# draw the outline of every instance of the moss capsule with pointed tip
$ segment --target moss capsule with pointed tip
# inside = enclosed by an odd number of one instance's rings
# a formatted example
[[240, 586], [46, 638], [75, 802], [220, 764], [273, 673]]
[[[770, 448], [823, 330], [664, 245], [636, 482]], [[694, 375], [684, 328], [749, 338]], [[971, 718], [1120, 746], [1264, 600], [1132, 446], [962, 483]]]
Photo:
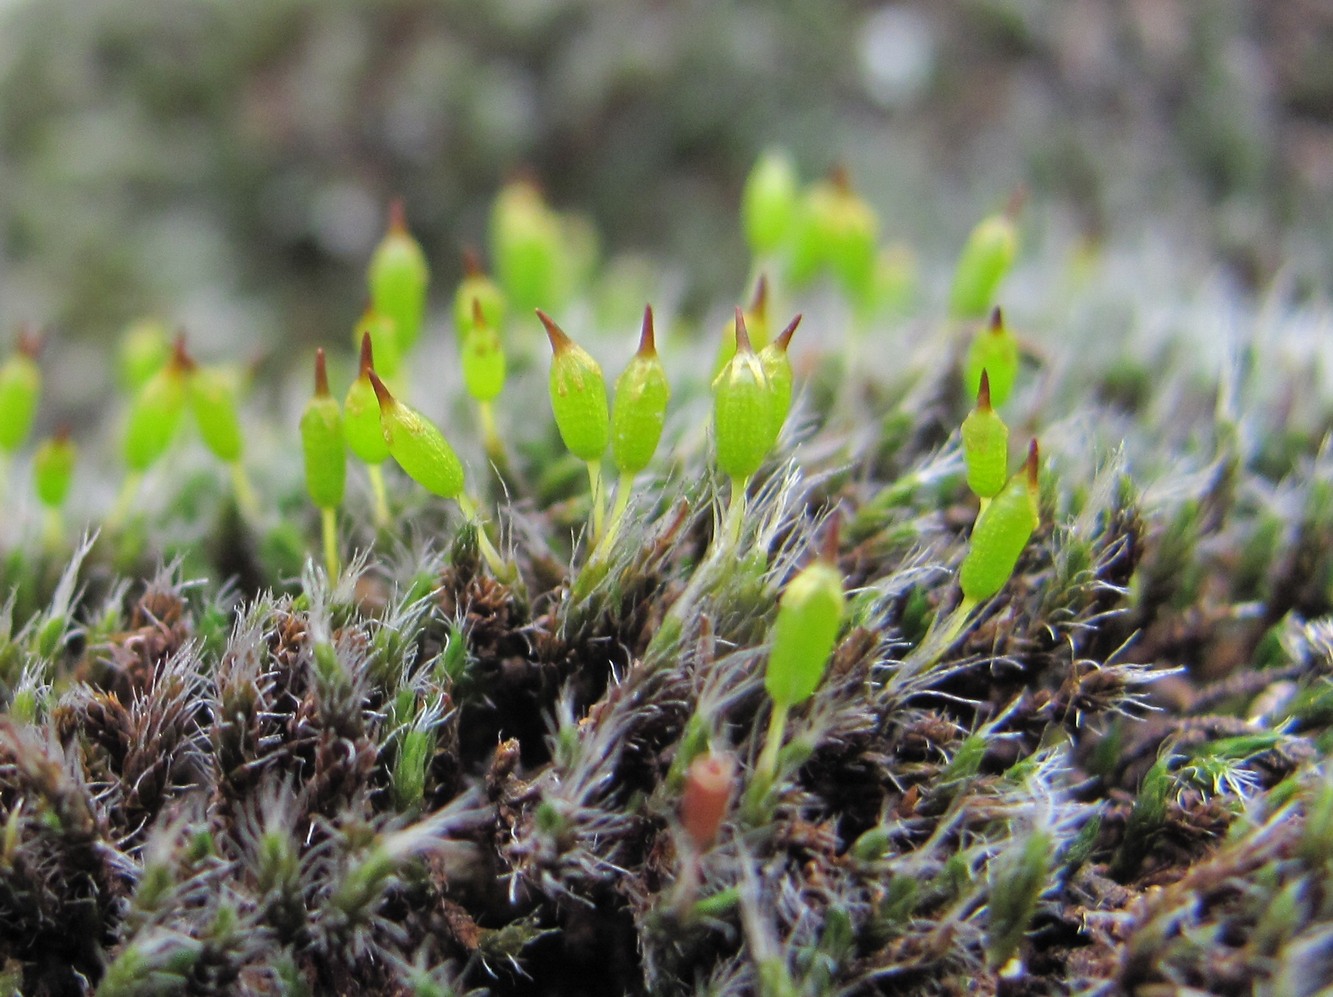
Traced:
[[812, 279], [822, 268], [831, 271], [845, 291], [857, 302], [869, 297], [873, 290], [877, 240], [879, 223], [874, 211], [853, 189], [846, 171], [840, 168], [832, 171], [828, 179], [812, 184], [802, 201], [797, 223], [791, 268], [792, 280], [799, 283]]
[[982, 499], [994, 498], [1003, 489], [1008, 477], [1008, 427], [992, 407], [988, 372], [982, 371], [976, 406], [962, 422], [961, 435], [967, 482], [972, 491]]
[[375, 369], [375, 355], [372, 337], [366, 332], [361, 340], [358, 376], [351, 382], [343, 404], [343, 423], [347, 446], [358, 459], [369, 465], [380, 465], [390, 454], [383, 435], [379, 402], [369, 375]]
[[378, 399], [382, 431], [389, 453], [409, 477], [431, 493], [441, 497], [457, 499], [462, 494], [465, 480], [464, 469], [456, 454], [437, 426], [411, 407], [395, 399], [375, 372], [371, 371], [368, 375]]
[[645, 307], [639, 349], [617, 380], [611, 414], [611, 440], [613, 461], [621, 474], [636, 474], [648, 466], [658, 446], [663, 429], [670, 392], [664, 367], [656, 351], [651, 307]]
[[950, 314], [959, 319], [975, 319], [984, 316], [993, 304], [999, 284], [1011, 268], [1018, 249], [1017, 227], [1007, 212], [984, 218], [972, 231], [960, 256], [950, 291]]
[[0, 452], [11, 454], [17, 451], [28, 437], [35, 418], [41, 391], [42, 379], [37, 360], [40, 346], [35, 336], [25, 330], [20, 335], [15, 351], [0, 367]]
[[831, 560], [821, 557], [807, 566], [790, 581], [782, 593], [772, 635], [772, 647], [765, 675], [765, 688], [775, 704], [789, 708], [811, 696], [822, 678], [833, 650], [846, 608], [846, 601], [841, 573]]
[[599, 364], [586, 350], [579, 346], [544, 312], [538, 309], [537, 314], [546, 330], [553, 351], [549, 379], [549, 394], [556, 423], [566, 447], [579, 458], [588, 462], [601, 460], [606, 451], [610, 436], [610, 418], [604, 377]]
[[790, 341], [803, 317], [798, 314], [773, 341], [758, 352], [757, 357], [769, 383], [773, 396], [771, 408], [770, 439], [770, 448], [776, 443], [790, 410], [793, 393], [794, 379], [789, 354]]
[[189, 360], [184, 353], [183, 337], [178, 337], [175, 351], [169, 361], [143, 385], [132, 401], [124, 441], [124, 453], [127, 466], [134, 472], [144, 472], [160, 459], [175, 438], [187, 406], [186, 374]]
[[989, 322], [976, 333], [967, 353], [964, 370], [964, 386], [970, 396], [976, 396], [980, 389], [981, 374], [984, 370], [988, 374], [991, 403], [998, 407], [1003, 405], [1011, 395], [1017, 376], [1020, 361], [1017, 339], [1005, 324], [1001, 309], [997, 307], [992, 310]]
[[368, 281], [372, 304], [375, 311], [393, 320], [399, 357], [406, 356], [419, 338], [425, 309], [429, 272], [423, 250], [408, 230], [402, 201], [394, 201], [390, 207], [390, 217], [387, 232], [373, 253], [368, 272]]
[[315, 393], [307, 404], [300, 421], [307, 489], [314, 505], [322, 510], [334, 510], [340, 505], [344, 494], [346, 461], [344, 432], [340, 407], [329, 391], [324, 350], [320, 349], [316, 352], [315, 371]]
[[486, 323], [494, 330], [501, 330], [506, 313], [506, 300], [497, 283], [485, 272], [476, 253], [471, 250], [465, 250], [463, 257], [464, 276], [455, 293], [453, 314], [456, 333], [462, 341], [470, 331], [474, 323], [474, 302], [479, 304]]
[[42, 442], [33, 455], [33, 473], [35, 490], [41, 503], [50, 509], [57, 509], [64, 504], [72, 483], [77, 451], [68, 429], [63, 429], [54, 436]]
[[733, 480], [744, 481], [758, 470], [772, 445], [771, 435], [776, 399], [763, 368], [749, 341], [743, 314], [736, 308], [736, 323], [738, 346], [737, 353], [713, 381], [713, 416], [716, 457], [719, 468]]
[[742, 193], [741, 212], [743, 227], [750, 250], [757, 257], [774, 254], [782, 248], [791, 231], [796, 214], [799, 197], [798, 180], [795, 168], [787, 154], [779, 150], [769, 150], [762, 154], [755, 164], [746, 180]]
[[493, 401], [502, 392], [506, 378], [506, 360], [500, 339], [498, 328], [487, 319], [482, 301], [474, 297], [472, 319], [460, 338], [461, 362], [465, 383], [469, 394], [479, 402]]
[[1018, 559], [1039, 523], [1038, 490], [1039, 451], [1035, 438], [1030, 445], [1025, 467], [1013, 476], [979, 516], [972, 532], [967, 553], [960, 568], [959, 579], [964, 598], [967, 602], [977, 603], [996, 595], [1012, 575]]

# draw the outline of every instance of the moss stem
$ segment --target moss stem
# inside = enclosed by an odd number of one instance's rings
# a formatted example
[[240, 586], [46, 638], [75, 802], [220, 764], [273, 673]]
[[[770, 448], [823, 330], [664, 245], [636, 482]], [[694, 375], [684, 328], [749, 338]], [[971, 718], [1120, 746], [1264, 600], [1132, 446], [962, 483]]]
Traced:
[[335, 584], [340, 572], [340, 559], [337, 538], [337, 513], [335, 507], [326, 507], [321, 509], [322, 533], [325, 562], [330, 582]]
[[243, 518], [251, 522], [257, 521], [260, 516], [260, 505], [251, 483], [243, 465], [239, 459], [229, 463], [229, 468], [233, 491], [237, 506]]
[[602, 538], [605, 525], [606, 511], [606, 495], [603, 480], [603, 472], [600, 460], [592, 460], [587, 462], [592, 502], [591, 526], [592, 530], [591, 540], [594, 545], [598, 544]]
[[377, 527], [382, 530], [388, 529], [392, 523], [387, 497], [387, 491], [382, 466], [378, 464], [368, 464], [367, 469], [373, 497], [374, 509], [374, 520]]

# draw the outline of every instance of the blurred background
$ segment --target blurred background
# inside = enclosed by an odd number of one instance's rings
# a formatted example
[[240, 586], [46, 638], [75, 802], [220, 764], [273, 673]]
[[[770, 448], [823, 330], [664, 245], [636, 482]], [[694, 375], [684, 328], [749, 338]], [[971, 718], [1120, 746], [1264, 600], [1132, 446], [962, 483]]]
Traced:
[[647, 252], [678, 269], [685, 310], [741, 296], [748, 263], [736, 215], [741, 183], [760, 150], [785, 145], [809, 179], [840, 163], [882, 216], [885, 236], [914, 244], [926, 270], [948, 267], [972, 223], [1026, 186], [1034, 227], [1107, 244], [1139, 245], [1159, 231], [1196, 248], [1201, 265], [1246, 289], [1264, 289], [1280, 274], [1290, 296], [1312, 296], [1333, 284], [1333, 3], [1323, 0], [903, 0], [899, 2], [648, 0], [0, 0], [0, 324], [6, 341], [20, 321], [37, 321], [65, 341], [99, 342], [145, 311], [185, 324], [210, 349], [346, 339], [364, 298], [364, 263], [383, 229], [385, 202], [399, 195], [435, 269], [435, 308], [444, 309], [464, 245], [483, 244], [488, 206], [504, 179], [524, 170], [539, 178], [553, 204], [591, 215], [607, 255]]

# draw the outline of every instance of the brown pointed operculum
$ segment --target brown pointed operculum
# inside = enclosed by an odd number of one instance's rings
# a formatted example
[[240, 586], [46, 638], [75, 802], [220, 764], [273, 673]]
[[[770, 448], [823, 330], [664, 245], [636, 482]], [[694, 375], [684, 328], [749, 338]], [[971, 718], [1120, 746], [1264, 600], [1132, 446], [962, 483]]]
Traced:
[[462, 252], [462, 270], [465, 278], [477, 278], [485, 276], [485, 272], [479, 252], [473, 246], [466, 246]]
[[197, 364], [187, 350], [185, 332], [179, 331], [173, 344], [173, 350], [170, 360], [171, 369], [179, 373], [189, 373], [196, 369]]
[[489, 328], [488, 324], [486, 320], [481, 302], [479, 298], [475, 296], [472, 299], [472, 319], [475, 326], [479, 328]]
[[992, 309], [988, 324], [989, 331], [993, 334], [998, 335], [1004, 333], [1004, 324], [1002, 311], [1001, 307], [997, 305]]
[[828, 173], [828, 181], [839, 193], [849, 195], [854, 193], [849, 171], [845, 163], [834, 163]]
[[401, 197], [395, 197], [390, 202], [388, 208], [388, 231], [395, 234], [404, 234], [408, 232], [404, 202]]
[[376, 395], [381, 411], [398, 405], [396, 400], [377, 373], [372, 370], [367, 373]]
[[36, 327], [29, 323], [24, 323], [19, 330], [15, 347], [17, 352], [35, 361], [39, 358], [43, 343], [42, 338]]
[[766, 315], [768, 300], [768, 283], [766, 274], [761, 273], [758, 277], [754, 293], [749, 310], [751, 314], [761, 318]]
[[1039, 448], [1037, 439], [1033, 437], [1030, 442], [1027, 459], [1024, 468], [1026, 473], [1028, 486], [1031, 491], [1036, 492], [1039, 486], [1038, 480], [1039, 462]]
[[372, 341], [369, 332], [364, 332], [360, 346], [359, 367], [359, 375], [364, 376], [370, 373], [374, 370], [374, 363]]
[[989, 375], [987, 370], [983, 368], [980, 376], [979, 387], [976, 406], [978, 410], [984, 413], [992, 410], [991, 393]]
[[652, 309], [650, 304], [646, 304], [642, 323], [640, 340], [637, 352], [637, 356], [646, 357], [656, 356], [654, 321]]
[[569, 336], [557, 325], [553, 319], [538, 307], [536, 314], [546, 330], [553, 352], [558, 354], [572, 347], [573, 343]]
[[842, 518], [840, 510], [835, 509], [829, 518], [819, 556], [823, 561], [832, 566], [836, 566], [840, 542], [841, 522]]
[[326, 363], [325, 350], [321, 347], [316, 349], [315, 360], [315, 396], [320, 397], [326, 397], [330, 394]]
[[753, 353], [753, 347], [749, 335], [742, 309], [738, 306], [735, 310], [735, 336], [738, 353]]
[[788, 324], [776, 338], [774, 344], [777, 348], [784, 352], [788, 350], [792, 336], [802, 321], [803, 315], [798, 313]]

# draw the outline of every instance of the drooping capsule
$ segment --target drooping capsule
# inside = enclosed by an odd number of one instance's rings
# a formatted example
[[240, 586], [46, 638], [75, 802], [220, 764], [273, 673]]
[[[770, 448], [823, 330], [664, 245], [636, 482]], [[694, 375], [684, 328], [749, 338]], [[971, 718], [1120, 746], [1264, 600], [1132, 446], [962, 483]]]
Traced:
[[456, 454], [439, 429], [431, 421], [409, 406], [395, 399], [375, 372], [371, 371], [368, 375], [378, 399], [380, 408], [382, 433], [390, 454], [408, 476], [431, 493], [442, 497], [457, 499], [463, 491], [465, 480], [464, 469]]
[[744, 481], [757, 471], [771, 448], [776, 398], [762, 366], [750, 343], [742, 311], [736, 308], [737, 352], [713, 381], [713, 423], [716, 457], [719, 468], [733, 480]]
[[300, 423], [307, 489], [314, 505], [322, 510], [334, 510], [340, 505], [344, 494], [346, 458], [342, 416], [337, 400], [330, 394], [323, 348], [316, 351], [315, 370], [315, 393], [305, 407]]
[[950, 314], [957, 319], [978, 319], [985, 315], [994, 303], [996, 291], [1001, 281], [1011, 268], [1018, 249], [1017, 228], [1009, 212], [991, 215], [982, 220], [972, 231], [960, 256], [950, 292]]
[[965, 601], [980, 602], [997, 594], [1012, 575], [1018, 559], [1039, 523], [1038, 486], [1039, 452], [1035, 438], [1030, 444], [1028, 457], [1023, 469], [1013, 476], [979, 516], [974, 526], [959, 574], [960, 585]]
[[670, 391], [663, 365], [656, 352], [652, 311], [649, 305], [645, 309], [638, 350], [616, 382], [611, 417], [611, 441], [613, 461], [621, 474], [636, 474], [648, 466], [657, 448], [663, 430]]
[[544, 312], [538, 309], [537, 314], [546, 330], [553, 351], [549, 379], [549, 394], [556, 423], [566, 447], [581, 460], [592, 462], [602, 458], [608, 446], [610, 435], [610, 418], [604, 377], [597, 361], [585, 350], [579, 346]]
[[35, 335], [24, 329], [20, 334], [14, 353], [0, 367], [0, 453], [9, 454], [15, 453], [28, 437], [34, 421], [41, 392], [42, 376], [37, 361], [40, 345]]
[[993, 498], [1003, 489], [1008, 477], [1008, 427], [992, 407], [988, 372], [982, 371], [976, 406], [962, 422], [961, 435], [967, 482], [972, 491], [981, 498]]
[[376, 370], [373, 340], [369, 333], [364, 333], [361, 339], [358, 376], [351, 382], [343, 404], [343, 421], [347, 446], [358, 459], [369, 465], [379, 465], [390, 455], [384, 439], [379, 402], [369, 375]]
[[368, 275], [371, 301], [375, 311], [390, 318], [394, 324], [399, 356], [406, 356], [419, 337], [424, 315], [429, 276], [429, 270], [422, 248], [408, 229], [402, 201], [391, 203], [388, 230], [372, 255]]
[[975, 334], [966, 356], [964, 370], [964, 387], [970, 396], [976, 396], [980, 389], [981, 374], [984, 370], [988, 374], [991, 402], [995, 407], [1002, 406], [1010, 396], [1017, 378], [1020, 363], [1017, 339], [1006, 325], [1000, 307], [992, 309], [989, 322]]

